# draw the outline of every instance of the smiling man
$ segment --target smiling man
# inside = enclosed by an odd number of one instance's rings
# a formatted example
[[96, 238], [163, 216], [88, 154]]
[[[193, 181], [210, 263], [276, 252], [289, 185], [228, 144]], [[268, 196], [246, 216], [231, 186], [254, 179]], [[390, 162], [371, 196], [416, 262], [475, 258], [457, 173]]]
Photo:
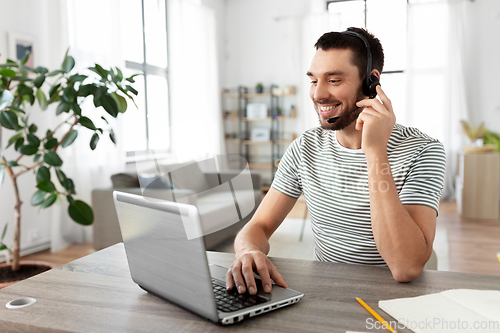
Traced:
[[279, 285], [287, 287], [285, 280], [268, 258], [270, 237], [291, 210], [300, 194], [304, 194], [310, 215], [315, 239], [314, 260], [359, 264], [388, 266], [395, 280], [402, 282], [411, 281], [420, 275], [432, 252], [440, 196], [443, 190], [445, 166], [445, 152], [440, 142], [415, 129], [397, 124], [391, 102], [378, 83], [384, 65], [384, 55], [380, 41], [364, 29], [350, 28], [345, 32], [332, 32], [324, 34], [315, 45], [316, 51], [307, 75], [311, 79], [310, 95], [321, 126], [306, 131], [290, 145], [282, 158], [270, 190], [262, 202], [251, 221], [241, 230], [235, 241], [236, 257], [227, 274], [227, 289], [237, 288], [240, 293], [247, 291], [253, 295], [256, 291], [253, 271], [258, 273], [267, 292], [271, 291], [271, 278]]

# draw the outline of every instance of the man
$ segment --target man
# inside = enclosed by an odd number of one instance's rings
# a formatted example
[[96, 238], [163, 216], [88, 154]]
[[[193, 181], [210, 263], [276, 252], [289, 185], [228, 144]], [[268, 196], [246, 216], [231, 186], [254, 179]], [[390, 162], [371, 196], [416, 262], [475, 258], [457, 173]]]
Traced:
[[[347, 29], [363, 36], [369, 44], [372, 56], [372, 64], [367, 64], [367, 49], [362, 39], [354, 34], [333, 32], [324, 35], [315, 43], [316, 51], [308, 75], [311, 81], [310, 95], [322, 126], [307, 131], [292, 143], [283, 156], [271, 187], [252, 219], [235, 238], [236, 257], [227, 274], [227, 289], [237, 288], [239, 292], [257, 293], [252, 271], [259, 273], [266, 293], [271, 291], [271, 278], [279, 285], [287, 287], [285, 280], [266, 256], [269, 250], [269, 238], [285, 218], [303, 191], [310, 214], [315, 241], [314, 256], [316, 260], [373, 265], [388, 265], [395, 280], [402, 282], [411, 281], [420, 275], [432, 252], [439, 201], [444, 184], [445, 156], [443, 145], [417, 130], [396, 124], [391, 102], [379, 85], [375, 87], [380, 99], [369, 99], [361, 88], [368, 71], [379, 79], [383, 68], [384, 56], [380, 41], [364, 29], [351, 28]], [[328, 119], [341, 116], [334, 122], [329, 124]]]

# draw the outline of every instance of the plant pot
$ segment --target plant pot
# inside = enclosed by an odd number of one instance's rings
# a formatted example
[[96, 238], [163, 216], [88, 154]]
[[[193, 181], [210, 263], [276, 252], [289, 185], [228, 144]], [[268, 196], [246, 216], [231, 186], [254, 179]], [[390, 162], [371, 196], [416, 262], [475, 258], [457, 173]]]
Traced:
[[42, 261], [21, 261], [19, 271], [15, 272], [12, 271], [11, 264], [5, 264], [7, 263], [0, 264], [0, 289], [6, 287], [15, 283], [52, 269], [56, 267], [54, 264]]

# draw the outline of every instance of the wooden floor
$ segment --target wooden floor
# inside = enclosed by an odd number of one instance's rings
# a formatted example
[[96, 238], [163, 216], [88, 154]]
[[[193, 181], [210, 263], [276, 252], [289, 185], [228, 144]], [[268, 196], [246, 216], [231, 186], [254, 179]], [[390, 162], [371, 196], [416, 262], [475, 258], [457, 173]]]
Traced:
[[[455, 202], [442, 202], [440, 206], [440, 214], [437, 222], [439, 226], [446, 228], [448, 237], [450, 268], [451, 271], [484, 274], [500, 275], [500, 263], [496, 257], [497, 252], [500, 252], [500, 220], [483, 220], [465, 219], [461, 218], [457, 211]], [[60, 253], [52, 254], [48, 250], [35, 254], [24, 257], [21, 259], [40, 260], [47, 261], [57, 265], [61, 265], [89, 254], [93, 252], [92, 243], [87, 244], [73, 245]], [[299, 201], [287, 217], [299, 218], [303, 218], [305, 210], [305, 203]]]

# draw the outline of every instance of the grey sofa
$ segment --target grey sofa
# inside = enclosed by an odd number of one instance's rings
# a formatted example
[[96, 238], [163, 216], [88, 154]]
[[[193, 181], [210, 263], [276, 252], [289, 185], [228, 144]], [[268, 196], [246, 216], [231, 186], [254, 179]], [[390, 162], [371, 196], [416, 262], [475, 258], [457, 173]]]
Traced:
[[201, 171], [197, 163], [184, 163], [178, 164], [162, 165], [153, 170], [148, 170], [143, 173], [116, 174], [112, 176], [113, 187], [105, 189], [96, 189], [92, 191], [92, 205], [94, 212], [93, 237], [93, 246], [97, 251], [122, 241], [118, 220], [114, 205], [112, 193], [116, 190], [141, 195], [148, 197], [197, 205], [199, 212], [206, 246], [208, 250], [229, 239], [233, 239], [237, 232], [250, 220], [262, 199], [261, 179], [259, 174], [250, 173], [249, 169], [243, 170], [229, 170], [220, 172], [206, 171]]

